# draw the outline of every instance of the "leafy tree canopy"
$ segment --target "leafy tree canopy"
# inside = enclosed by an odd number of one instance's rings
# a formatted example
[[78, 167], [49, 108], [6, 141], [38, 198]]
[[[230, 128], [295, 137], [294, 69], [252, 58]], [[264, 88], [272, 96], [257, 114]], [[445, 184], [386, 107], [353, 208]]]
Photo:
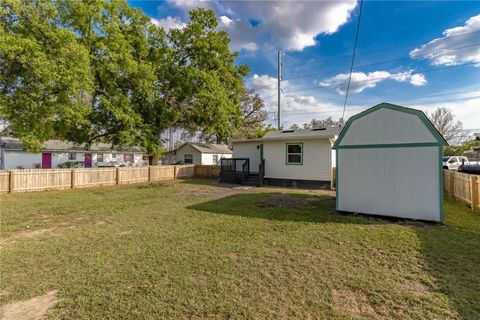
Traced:
[[217, 22], [213, 11], [201, 9], [191, 10], [189, 23], [182, 29], [173, 29], [168, 32], [156, 27], [140, 10], [129, 7], [125, 0], [98, 1], [80, 1], [6, 0], [1, 7], [0, 30], [0, 118], [7, 121], [11, 130], [23, 141], [27, 150], [39, 151], [43, 141], [53, 138], [65, 139], [79, 143], [108, 142], [114, 145], [138, 145], [153, 155], [159, 152], [159, 134], [171, 126], [200, 130], [223, 137], [234, 136], [241, 121], [241, 99], [245, 92], [242, 78], [248, 74], [247, 65], [235, 65], [236, 52], [230, 52], [228, 45], [230, 40], [226, 32], [216, 30]]
[[[328, 127], [342, 125], [343, 123], [343, 118], [338, 121], [334, 120], [330, 117], [327, 118], [323, 120], [312, 119], [310, 122], [303, 123], [303, 129], [310, 129]], [[295, 123], [290, 126], [291, 131], [292, 130], [296, 130], [300, 129], [300, 126]]]

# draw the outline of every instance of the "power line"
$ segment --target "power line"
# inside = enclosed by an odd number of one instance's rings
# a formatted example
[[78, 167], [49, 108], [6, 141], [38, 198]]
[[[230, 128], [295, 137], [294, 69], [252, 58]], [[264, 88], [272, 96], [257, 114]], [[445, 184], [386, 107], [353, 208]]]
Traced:
[[[335, 73], [346, 70], [347, 71], [349, 71], [345, 69], [333, 69], [335, 70], [324, 71], [326, 72], [315, 73], [298, 76], [284, 79], [285, 81], [289, 81], [294, 80], [305, 78], [328, 74]], [[480, 43], [476, 43], [470, 45], [458, 47], [450, 48], [445, 48], [440, 50], [433, 53], [424, 54], [416, 56], [417, 57], [421, 57], [438, 54], [442, 51], [450, 51], [467, 48], [476, 46], [480, 46]], [[377, 65], [393, 62], [402, 60], [408, 58], [409, 58], [409, 56], [405, 56], [401, 58], [391, 59], [373, 63], [365, 64], [356, 66], [355, 69], [367, 67]]]
[[[281, 81], [288, 81], [317, 76], [326, 75], [340, 72], [344, 71], [348, 71], [348, 69], [342, 69], [338, 68], [334, 69], [328, 71], [297, 76], [293, 77], [289, 77], [281, 79]], [[418, 55], [414, 58], [429, 56], [430, 55], [435, 55], [447, 51], [452, 51], [478, 46], [480, 46], [480, 43], [476, 43], [472, 44], [458, 47], [440, 49], [439, 51]], [[377, 65], [398, 61], [408, 58], [410, 56], [404, 56], [404, 57], [387, 60], [367, 64], [357, 65], [355, 69], [367, 67]], [[271, 83], [254, 89], [258, 91], [271, 86], [277, 84], [277, 80]], [[360, 55], [357, 52], [356, 56]], [[283, 66], [284, 70], [285, 72], [285, 66]]]
[[[397, 101], [397, 103], [406, 101], [419, 100], [411, 103], [412, 104], [429, 103], [429, 102], [420, 101], [427, 98], [443, 96], [456, 95], [460, 94], [473, 93], [480, 93], [480, 88], [475, 90], [461, 91], [447, 92], [439, 94], [427, 95], [422, 96], [418, 97], [402, 99]], [[331, 110], [340, 112], [339, 107], [327, 107], [317, 111], [310, 109], [299, 109], [291, 111], [283, 111], [286, 113], [292, 114], [314, 113]], [[466, 99], [474, 99], [480, 97], [480, 96], [470, 96], [468, 97], [460, 97], [444, 100], [442, 102], [459, 100]], [[377, 103], [380, 99], [377, 98], [376, 101], [370, 100], [372, 101], [361, 103], [364, 104], [368, 104]], [[431, 104], [435, 102], [430, 102]], [[364, 109], [363, 107], [359, 109]], [[355, 108], [358, 109], [360, 108]], [[272, 112], [267, 112], [270, 113]]]
[[[382, 80], [392, 78], [397, 78], [405, 75], [409, 75], [412, 71], [407, 71], [409, 72], [405, 72], [388, 76], [356, 81], [351, 81], [351, 83], [358, 83], [369, 82], [378, 80]], [[415, 74], [420, 72], [425, 73], [432, 72], [440, 70], [455, 68], [460, 67], [471, 65], [475, 65], [478, 63], [465, 63], [467, 64], [449, 66], [436, 68], [425, 69], [415, 70]], [[320, 86], [315, 86], [295, 89], [293, 90], [285, 91], [285, 93], [288, 93], [308, 90], [313, 89], [326, 89], [338, 86], [338, 84], [334, 84], [336, 85], [325, 86], [319, 87]]]
[[[429, 41], [425, 41], [419, 42], [406, 44], [398, 46], [380, 49], [362, 52], [357, 53], [357, 57], [359, 55], [364, 55], [381, 52], [389, 51], [393, 50], [412, 46], [426, 43]], [[352, 55], [341, 55], [315, 61], [303, 63], [301, 64], [297, 64], [296, 67], [324, 62], [334, 60], [351, 57], [350, 56]], [[479, 31], [475, 31], [467, 33], [451, 36], [448, 38], [453, 38], [470, 35], [473, 34], [480, 33], [480, 29]]]
[[350, 69], [349, 75], [346, 92], [343, 109], [342, 118], [343, 119], [348, 98], [351, 80], [355, 58], [357, 45], [358, 41], [362, 12], [363, 4], [363, 0], [361, 0], [360, 5], [359, 14], [357, 24], [355, 39]]

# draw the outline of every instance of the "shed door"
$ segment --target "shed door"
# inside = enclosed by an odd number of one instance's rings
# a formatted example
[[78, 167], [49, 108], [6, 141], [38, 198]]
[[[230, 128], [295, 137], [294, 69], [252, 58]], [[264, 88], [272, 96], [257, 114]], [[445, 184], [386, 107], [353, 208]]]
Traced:
[[42, 168], [51, 168], [52, 166], [52, 153], [42, 153]]

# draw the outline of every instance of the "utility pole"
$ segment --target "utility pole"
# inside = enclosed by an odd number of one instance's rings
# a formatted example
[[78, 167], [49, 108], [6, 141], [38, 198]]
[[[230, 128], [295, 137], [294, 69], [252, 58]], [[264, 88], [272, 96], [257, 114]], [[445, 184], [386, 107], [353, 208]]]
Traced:
[[281, 68], [282, 70], [281, 56], [281, 52], [282, 51], [278, 50], [278, 73], [277, 77], [278, 83], [278, 110], [277, 119], [278, 123], [277, 127], [280, 132], [281, 129], [281, 83], [282, 73]]

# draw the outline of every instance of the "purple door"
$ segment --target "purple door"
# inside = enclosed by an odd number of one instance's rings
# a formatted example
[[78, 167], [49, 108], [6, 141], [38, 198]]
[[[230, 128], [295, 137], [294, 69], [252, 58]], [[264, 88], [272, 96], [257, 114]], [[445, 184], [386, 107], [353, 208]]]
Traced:
[[42, 153], [42, 168], [51, 168], [52, 164], [52, 154], [50, 153]]
[[92, 154], [90, 153], [85, 153], [84, 162], [84, 166], [87, 168], [91, 168], [92, 166]]

